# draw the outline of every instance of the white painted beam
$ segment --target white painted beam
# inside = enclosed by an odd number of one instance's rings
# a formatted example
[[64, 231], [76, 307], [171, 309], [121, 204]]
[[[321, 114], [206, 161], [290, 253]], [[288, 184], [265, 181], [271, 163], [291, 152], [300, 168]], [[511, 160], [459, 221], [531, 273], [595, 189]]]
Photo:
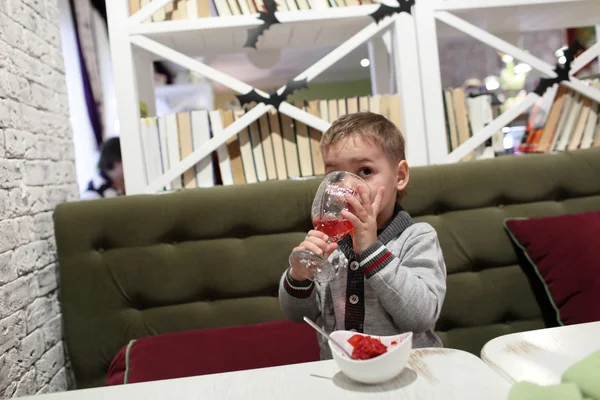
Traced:
[[279, 108], [279, 112], [283, 113], [300, 122], [324, 133], [330, 127], [331, 123], [315, 116], [287, 102], [282, 102]]
[[571, 77], [571, 81], [562, 81], [561, 83], [570, 88], [590, 98], [596, 102], [600, 103], [600, 90], [591, 86], [587, 85], [577, 78]]
[[117, 1], [107, 5], [107, 15], [112, 63], [120, 131], [120, 138], [125, 184], [127, 194], [138, 194], [143, 192], [146, 185], [145, 178], [145, 172], [140, 134], [140, 113], [132, 49], [126, 31], [123, 27], [127, 25], [129, 14], [128, 3], [124, 1]]
[[[394, 17], [386, 17], [385, 19], [379, 22], [379, 24], [373, 22], [351, 37], [332, 51], [296, 77], [294, 80], [301, 80], [306, 78], [308, 82], [310, 82], [327, 69], [364, 43], [379, 33], [388, 28], [394, 23], [395, 19]], [[284, 87], [283, 86], [277, 93], [282, 93]]]
[[[595, 33], [597, 41], [598, 42], [600, 42], [600, 24], [596, 24], [595, 27]], [[598, 55], [597, 61], [597, 65], [596, 72], [600, 73], [600, 55]]]
[[[139, 24], [129, 24], [129, 35], [140, 34], [145, 34], [150, 35], [160, 33], [174, 33], [187, 31], [234, 28], [251, 28], [262, 24], [263, 22], [257, 18], [257, 14], [252, 15], [241, 15], [171, 21], [167, 21]], [[365, 18], [370, 18], [367, 16], [377, 9], [378, 5], [363, 5], [361, 6], [351, 6], [312, 10], [288, 12], [277, 12], [275, 15], [281, 23], [289, 24], [310, 22], [321, 25], [326, 25], [329, 21], [333, 22], [337, 20]]]
[[597, 42], [592, 46], [586, 50], [573, 61], [571, 64], [570, 74], [574, 74], [579, 71], [589, 63], [593, 61], [596, 58], [600, 57], [600, 37]]
[[392, 34], [393, 42], [393, 54], [397, 86], [400, 100], [403, 125], [401, 129], [406, 141], [406, 159], [409, 165], [414, 166], [426, 165], [429, 163], [428, 148], [423, 112], [423, 101], [421, 83], [421, 72], [419, 61], [414, 17], [406, 13], [395, 14]]
[[448, 150], [444, 106], [442, 94], [442, 85], [435, 17], [430, 2], [417, 1], [413, 10], [415, 20], [418, 43], [418, 53], [421, 76], [421, 82], [423, 101], [423, 110], [425, 130], [427, 138], [428, 164], [434, 164], [441, 163], [448, 154]]
[[379, 95], [389, 93], [391, 93], [390, 86], [390, 78], [391, 58], [387, 48], [382, 37], [373, 37], [367, 44], [370, 63], [369, 67], [371, 84], [371, 88], [372, 95]]
[[553, 66], [543, 61], [519, 48], [460, 18], [448, 12], [442, 11], [435, 12], [435, 17], [439, 20], [498, 50], [510, 55], [516, 59], [528, 64], [533, 68], [550, 77], [556, 77]]
[[[213, 68], [193, 58], [172, 49], [146, 37], [139, 35], [129, 37], [132, 43], [146, 50], [178, 64], [188, 69], [196, 72], [208, 79], [223, 85], [238, 93], [244, 94], [255, 88]], [[269, 98], [268, 94], [259, 90], [255, 91], [264, 97]]]

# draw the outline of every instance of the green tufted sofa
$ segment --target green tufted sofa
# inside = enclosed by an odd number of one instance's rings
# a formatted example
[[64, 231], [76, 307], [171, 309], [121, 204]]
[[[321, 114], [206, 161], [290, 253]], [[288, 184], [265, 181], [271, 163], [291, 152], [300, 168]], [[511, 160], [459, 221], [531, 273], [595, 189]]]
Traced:
[[[131, 339], [164, 332], [255, 323], [283, 318], [277, 300], [278, 279], [286, 266], [288, 254], [310, 228], [309, 209], [319, 180], [312, 179], [182, 191], [170, 194], [133, 196], [85, 202], [64, 203], [54, 213], [56, 239], [60, 269], [60, 293], [66, 342], [78, 389], [105, 384], [107, 367], [118, 350]], [[485, 342], [499, 335], [544, 327], [543, 307], [526, 275], [518, 265], [516, 253], [503, 227], [503, 218], [518, 216], [544, 216], [600, 210], [600, 148], [553, 155], [528, 155], [449, 165], [414, 168], [404, 205], [417, 221], [429, 221], [437, 230], [448, 267], [447, 294], [437, 329], [446, 347], [463, 349], [478, 354]]]

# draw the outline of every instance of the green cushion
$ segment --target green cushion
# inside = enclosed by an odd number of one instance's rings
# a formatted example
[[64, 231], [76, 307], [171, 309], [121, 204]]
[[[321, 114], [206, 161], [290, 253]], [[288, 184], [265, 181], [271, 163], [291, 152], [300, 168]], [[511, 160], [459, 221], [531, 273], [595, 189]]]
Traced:
[[513, 385], [509, 393], [508, 400], [577, 400], [581, 399], [588, 400], [600, 400], [600, 350], [571, 365], [563, 374], [561, 384], [551, 385], [540, 385], [526, 381], [522, 381]]
[[576, 384], [582, 392], [584, 396], [598, 400], [600, 400], [600, 351], [596, 351], [582, 360], [569, 367], [563, 374], [562, 381], [567, 383]]
[[545, 386], [538, 385], [531, 382], [523, 381], [517, 383], [511, 387], [508, 398], [508, 400], [581, 400], [582, 396], [580, 391], [576, 384], [567, 383]]
[[[263, 322], [283, 318], [277, 299], [278, 280], [286, 266], [289, 253], [311, 227], [310, 206], [319, 181], [311, 179], [191, 190], [170, 194], [130, 196], [96, 201], [68, 203], [57, 206], [54, 216], [61, 284], [60, 292], [67, 346], [78, 388], [104, 385], [108, 365], [119, 349], [133, 339], [158, 333]], [[404, 206], [419, 221], [428, 221], [437, 230], [448, 268], [448, 290], [437, 329], [445, 345], [478, 354], [483, 344], [496, 336], [545, 326], [539, 305], [502, 224], [506, 217], [558, 215], [584, 211], [600, 211], [600, 148], [553, 155], [531, 155], [449, 165], [413, 168]]]

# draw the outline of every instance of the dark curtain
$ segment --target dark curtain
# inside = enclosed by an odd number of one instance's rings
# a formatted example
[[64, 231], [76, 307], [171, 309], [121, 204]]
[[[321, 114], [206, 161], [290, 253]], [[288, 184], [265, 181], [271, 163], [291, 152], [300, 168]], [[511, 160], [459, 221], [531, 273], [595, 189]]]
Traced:
[[103, 131], [101, 117], [96, 105], [90, 81], [89, 74], [84, 58], [81, 43], [79, 28], [79, 26], [76, 15], [76, 8], [74, 0], [69, 0], [77, 44], [78, 57], [79, 61], [86, 105], [88, 115], [94, 134], [96, 143], [99, 149], [103, 141]]

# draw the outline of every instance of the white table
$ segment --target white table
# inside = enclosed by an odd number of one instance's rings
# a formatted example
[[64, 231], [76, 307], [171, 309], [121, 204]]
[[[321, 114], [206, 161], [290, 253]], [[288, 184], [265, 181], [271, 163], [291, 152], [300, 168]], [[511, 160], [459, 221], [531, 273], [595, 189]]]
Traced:
[[349, 380], [339, 369], [333, 360], [186, 378], [74, 391], [29, 397], [30, 400], [83, 400], [182, 399], [258, 399], [263, 400], [288, 398], [301, 400], [314, 399], [401, 399], [485, 400], [506, 399], [510, 385], [477, 357], [462, 351], [446, 349], [414, 349], [408, 366], [396, 379], [380, 385], [362, 385]]
[[544, 385], [560, 383], [562, 375], [567, 368], [583, 358], [600, 349], [600, 322], [590, 323], [516, 333], [497, 337], [486, 344], [482, 349], [481, 358], [490, 365], [500, 374], [512, 382], [516, 382], [525, 380]]

